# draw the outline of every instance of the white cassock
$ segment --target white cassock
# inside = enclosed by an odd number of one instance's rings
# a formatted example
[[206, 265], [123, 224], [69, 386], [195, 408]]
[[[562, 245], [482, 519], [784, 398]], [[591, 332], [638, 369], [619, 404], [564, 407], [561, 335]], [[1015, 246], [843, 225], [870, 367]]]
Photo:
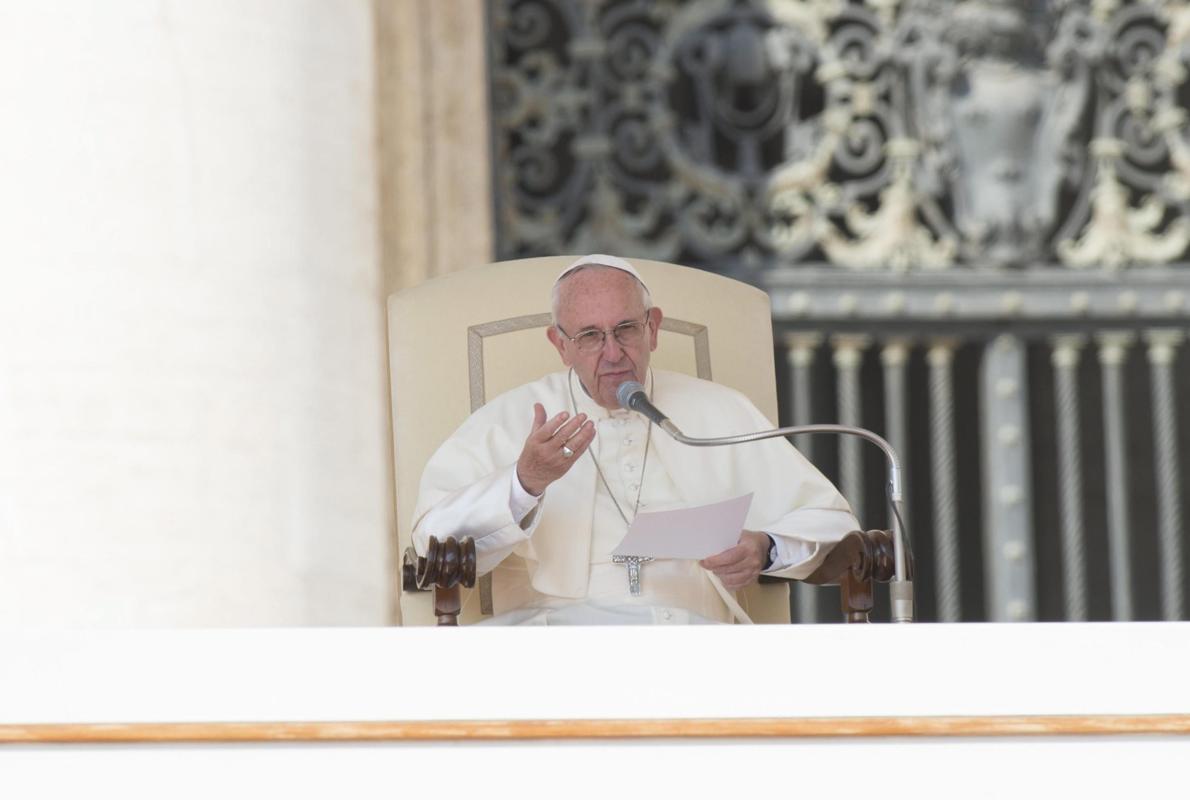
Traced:
[[[480, 575], [492, 571], [495, 622], [548, 624], [614, 622], [672, 623], [749, 621], [729, 591], [695, 560], [658, 560], [641, 565], [640, 596], [631, 595], [625, 566], [612, 562], [611, 554], [629, 527], [616, 506], [631, 520], [639, 498], [639, 511], [654, 511], [702, 505], [754, 493], [744, 527], [772, 535], [778, 556], [768, 574], [790, 578], [806, 577], [822, 562], [831, 544], [859, 526], [842, 495], [786, 439], [778, 438], [725, 447], [695, 448], [676, 442], [635, 412], [605, 410], [592, 401], [572, 372], [558, 372], [503, 394], [473, 413], [432, 456], [422, 476], [413, 534], [415, 548], [424, 554], [428, 537], [475, 537]], [[652, 373], [651, 399], [690, 437], [714, 437], [771, 429], [771, 423], [742, 394], [730, 388], [684, 375], [657, 370]], [[515, 465], [532, 425], [534, 402], [543, 404], [548, 418], [561, 411], [586, 414], [598, 426], [592, 447], [521, 516], [518, 499], [526, 497], [516, 478]]]

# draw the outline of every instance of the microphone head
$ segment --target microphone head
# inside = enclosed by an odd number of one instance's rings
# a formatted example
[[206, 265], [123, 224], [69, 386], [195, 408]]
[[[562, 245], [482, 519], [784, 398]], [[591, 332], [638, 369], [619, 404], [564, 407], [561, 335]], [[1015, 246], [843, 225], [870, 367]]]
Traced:
[[629, 410], [633, 410], [631, 403], [633, 397], [638, 393], [644, 393], [644, 388], [642, 384], [636, 381], [625, 381], [619, 385], [616, 394], [617, 400], [622, 407]]

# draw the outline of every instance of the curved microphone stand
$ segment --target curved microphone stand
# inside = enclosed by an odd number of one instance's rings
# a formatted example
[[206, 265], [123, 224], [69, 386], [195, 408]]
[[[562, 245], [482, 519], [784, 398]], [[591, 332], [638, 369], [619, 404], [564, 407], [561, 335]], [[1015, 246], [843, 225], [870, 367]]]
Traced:
[[894, 578], [890, 583], [891, 615], [893, 622], [912, 622], [914, 614], [913, 584], [908, 572], [904, 528], [902, 514], [902, 494], [899, 459], [890, 444], [881, 436], [862, 428], [833, 424], [815, 424], [789, 427], [738, 435], [708, 438], [696, 438], [685, 435], [663, 414], [649, 403], [643, 387], [637, 382], [625, 382], [616, 394], [623, 407], [644, 414], [675, 440], [687, 445], [699, 447], [737, 444], [782, 436], [823, 433], [832, 433], [856, 436], [875, 444], [885, 455], [888, 466], [887, 492], [893, 516]]

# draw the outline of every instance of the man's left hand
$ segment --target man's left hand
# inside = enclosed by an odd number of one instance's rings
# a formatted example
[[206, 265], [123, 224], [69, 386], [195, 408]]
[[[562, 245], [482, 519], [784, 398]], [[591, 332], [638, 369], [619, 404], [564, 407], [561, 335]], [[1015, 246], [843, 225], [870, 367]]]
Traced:
[[725, 588], [734, 591], [754, 581], [764, 568], [771, 545], [768, 535], [759, 532], [744, 530], [741, 534], [739, 542], [734, 546], [718, 554], [699, 561], [700, 566], [713, 572], [722, 582]]

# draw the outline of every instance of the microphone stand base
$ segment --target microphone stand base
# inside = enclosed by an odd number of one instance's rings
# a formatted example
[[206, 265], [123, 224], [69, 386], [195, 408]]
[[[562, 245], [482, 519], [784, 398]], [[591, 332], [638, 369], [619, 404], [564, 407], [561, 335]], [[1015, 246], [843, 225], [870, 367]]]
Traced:
[[894, 580], [890, 584], [891, 616], [893, 623], [911, 623], [914, 619], [913, 581], [909, 580], [898, 581]]

